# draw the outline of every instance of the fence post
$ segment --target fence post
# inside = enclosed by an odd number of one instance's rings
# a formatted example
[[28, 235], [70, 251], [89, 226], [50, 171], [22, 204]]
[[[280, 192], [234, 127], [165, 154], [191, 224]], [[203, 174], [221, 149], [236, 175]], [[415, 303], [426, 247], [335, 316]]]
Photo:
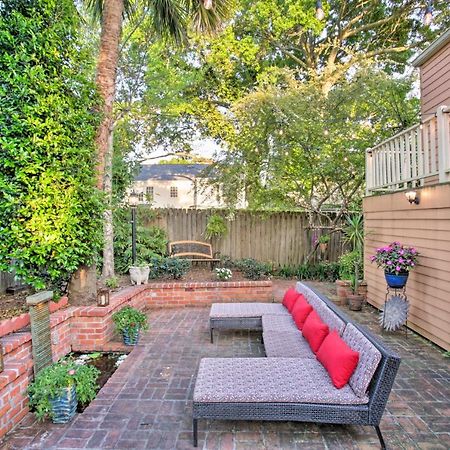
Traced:
[[443, 183], [449, 180], [450, 160], [450, 135], [449, 118], [446, 114], [450, 113], [450, 109], [445, 105], [441, 105], [437, 110], [438, 151], [439, 163], [439, 182]]
[[367, 149], [366, 152], [366, 196], [369, 196], [371, 193], [373, 172], [373, 156], [372, 149]]

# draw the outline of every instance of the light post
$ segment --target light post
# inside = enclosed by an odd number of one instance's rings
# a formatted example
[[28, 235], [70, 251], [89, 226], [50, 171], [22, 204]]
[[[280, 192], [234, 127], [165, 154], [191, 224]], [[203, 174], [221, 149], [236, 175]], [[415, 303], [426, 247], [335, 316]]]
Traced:
[[133, 191], [129, 196], [129, 205], [131, 209], [131, 213], [132, 235], [132, 265], [135, 266], [136, 264], [136, 212], [138, 201], [138, 195], [137, 193]]

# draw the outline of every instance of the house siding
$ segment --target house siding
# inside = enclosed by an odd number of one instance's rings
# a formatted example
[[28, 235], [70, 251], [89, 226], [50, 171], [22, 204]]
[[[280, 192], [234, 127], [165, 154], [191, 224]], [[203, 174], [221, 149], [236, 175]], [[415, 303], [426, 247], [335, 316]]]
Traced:
[[422, 117], [425, 118], [436, 111], [439, 106], [444, 105], [450, 106], [450, 41], [429, 59], [420, 67], [421, 101], [421, 109]]
[[363, 202], [366, 235], [365, 250], [365, 278], [368, 283], [368, 302], [379, 308], [383, 306], [386, 292], [383, 270], [370, 263], [368, 256], [375, 254], [375, 249], [395, 241], [416, 247], [421, 255], [418, 267], [410, 273], [406, 291], [410, 302], [410, 311], [408, 321], [408, 326], [446, 350], [450, 350], [450, 184], [442, 184], [431, 187], [425, 187], [419, 190], [420, 205], [410, 205], [405, 198], [404, 192], [368, 197]]

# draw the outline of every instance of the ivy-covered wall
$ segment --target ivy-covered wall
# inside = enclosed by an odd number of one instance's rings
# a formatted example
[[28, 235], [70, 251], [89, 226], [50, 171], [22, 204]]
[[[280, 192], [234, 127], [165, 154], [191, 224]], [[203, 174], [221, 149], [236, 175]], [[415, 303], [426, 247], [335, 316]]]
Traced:
[[0, 271], [14, 267], [17, 274], [37, 288], [68, 278], [81, 264], [90, 264], [97, 252], [101, 242], [101, 222], [102, 206], [101, 199], [94, 186], [95, 156], [94, 138], [99, 117], [97, 113], [98, 97], [93, 83], [92, 56], [87, 53], [78, 34], [79, 17], [72, 0], [4, 0], [0, 5]]

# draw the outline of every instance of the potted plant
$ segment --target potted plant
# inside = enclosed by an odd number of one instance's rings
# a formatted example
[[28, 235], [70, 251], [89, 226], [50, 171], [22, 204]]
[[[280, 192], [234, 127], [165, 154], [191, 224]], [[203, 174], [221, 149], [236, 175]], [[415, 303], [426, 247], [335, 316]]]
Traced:
[[228, 268], [216, 268], [215, 271], [216, 278], [220, 281], [227, 281], [231, 279], [232, 277], [232, 271]]
[[129, 269], [131, 283], [135, 285], [146, 284], [148, 283], [148, 280], [150, 272], [150, 266], [143, 262], [136, 266], [130, 266]]
[[326, 249], [327, 251], [328, 244], [330, 240], [330, 235], [328, 234], [324, 234], [319, 237], [318, 241], [321, 253], [325, 253]]
[[354, 272], [350, 278], [350, 293], [347, 294], [348, 305], [350, 310], [355, 311], [361, 311], [363, 303], [365, 299], [364, 295], [359, 292], [360, 285], [360, 281], [359, 276], [360, 275], [359, 262], [357, 261], [354, 266]]
[[139, 340], [141, 330], [144, 331], [148, 329], [147, 315], [130, 306], [124, 306], [121, 310], [117, 311], [112, 315], [112, 319], [118, 331], [122, 334], [125, 345], [133, 346], [137, 344]]
[[40, 421], [46, 417], [52, 418], [53, 423], [67, 423], [75, 414], [78, 402], [85, 404], [94, 399], [98, 388], [97, 381], [100, 371], [94, 367], [76, 364], [73, 359], [65, 358], [41, 370], [36, 376], [34, 381], [29, 385], [28, 390], [30, 405], [34, 410], [36, 416]]
[[377, 266], [384, 269], [385, 277], [388, 286], [395, 289], [402, 289], [406, 284], [410, 270], [414, 269], [417, 264], [419, 254], [415, 248], [402, 245], [401, 243], [396, 241], [387, 246], [378, 248], [375, 255], [371, 256], [371, 262], [375, 262]]

